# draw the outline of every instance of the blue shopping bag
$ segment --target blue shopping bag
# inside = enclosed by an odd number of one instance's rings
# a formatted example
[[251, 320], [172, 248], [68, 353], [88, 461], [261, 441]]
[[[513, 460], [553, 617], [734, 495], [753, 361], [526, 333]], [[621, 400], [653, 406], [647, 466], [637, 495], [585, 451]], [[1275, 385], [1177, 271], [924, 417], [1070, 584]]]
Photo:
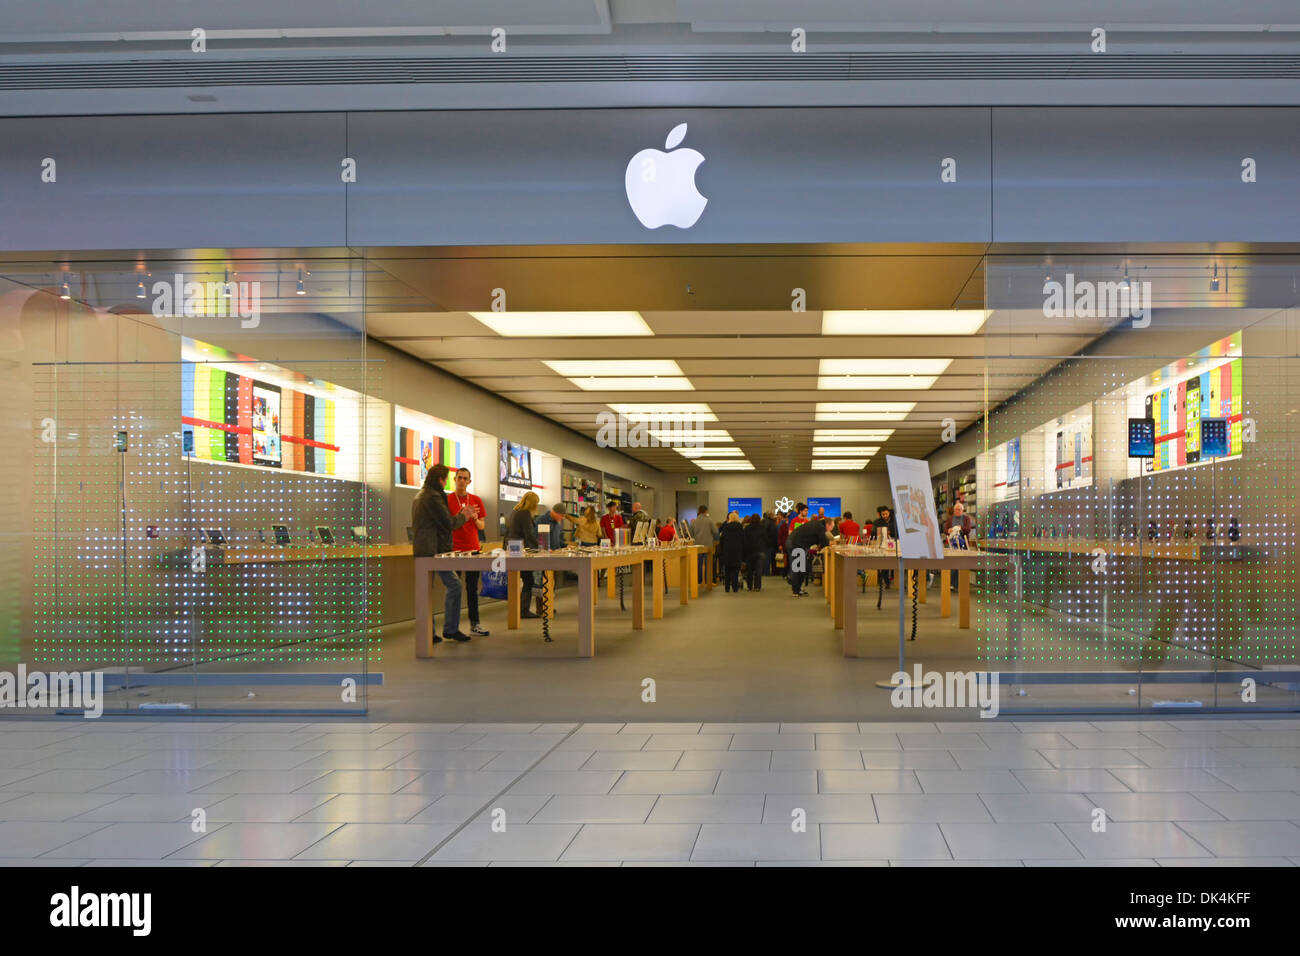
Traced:
[[503, 571], [489, 571], [484, 572], [480, 575], [481, 587], [481, 593], [483, 597], [505, 600], [507, 596], [507, 574]]

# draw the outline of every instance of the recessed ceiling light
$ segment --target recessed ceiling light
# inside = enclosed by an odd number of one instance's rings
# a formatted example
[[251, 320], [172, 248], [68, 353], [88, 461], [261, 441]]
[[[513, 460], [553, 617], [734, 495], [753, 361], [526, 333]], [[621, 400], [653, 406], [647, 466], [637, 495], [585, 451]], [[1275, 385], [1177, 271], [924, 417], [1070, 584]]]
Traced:
[[851, 455], [861, 455], [872, 456], [879, 452], [879, 446], [828, 446], [826, 447], [814, 447], [812, 453], [814, 457], [820, 456], [825, 457]]
[[717, 418], [708, 405], [703, 403], [612, 403], [608, 405], [610, 409], [633, 422], [644, 422], [648, 424], [657, 424], [667, 422], [716, 422]]
[[822, 390], [924, 390], [931, 388], [937, 380], [937, 376], [846, 376], [822, 376], [818, 378], [817, 389]]
[[858, 310], [854, 311], [825, 311], [822, 315], [822, 335], [969, 335], [978, 331], [992, 313], [985, 310], [883, 310], [873, 311]]
[[884, 402], [844, 403], [818, 402], [815, 409], [815, 421], [901, 421], [913, 410], [915, 403], [902, 402], [896, 403]]
[[653, 332], [638, 312], [470, 312], [471, 316], [500, 335], [510, 337], [566, 337], [652, 336]]
[[750, 471], [754, 470], [753, 464], [747, 460], [742, 461], [730, 460], [720, 460], [714, 461], [707, 460], [695, 462], [695, 466], [702, 470], [713, 471]]
[[874, 442], [882, 442], [888, 439], [894, 433], [894, 429], [815, 429], [813, 435], [813, 442], [865, 441]]
[[566, 377], [603, 377], [670, 376], [681, 377], [685, 374], [674, 360], [593, 360], [555, 361], [545, 360], [544, 364], [559, 374]]
[[860, 470], [866, 466], [868, 459], [839, 460], [815, 459], [810, 463], [813, 470]]
[[692, 383], [684, 377], [589, 377], [585, 378], [571, 378], [567, 380], [584, 391], [681, 391], [694, 390]]
[[739, 447], [707, 447], [705, 448], [680, 448], [674, 449], [681, 455], [688, 458], [727, 457], [743, 457], [744, 453]]
[[819, 361], [819, 376], [844, 375], [898, 376], [914, 374], [921, 375], [938, 375], [943, 373], [952, 362], [951, 358], [846, 359], [824, 358]]
[[718, 441], [729, 442], [734, 441], [726, 429], [699, 429], [693, 428], [686, 431], [649, 429], [648, 432], [650, 436], [662, 442], [680, 443], [685, 442], [714, 442]]

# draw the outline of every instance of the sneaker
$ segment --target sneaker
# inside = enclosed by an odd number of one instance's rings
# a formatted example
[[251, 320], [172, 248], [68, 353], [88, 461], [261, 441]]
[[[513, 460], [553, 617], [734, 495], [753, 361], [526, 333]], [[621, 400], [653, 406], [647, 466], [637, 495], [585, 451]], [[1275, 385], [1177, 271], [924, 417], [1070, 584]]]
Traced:
[[432, 643], [434, 644], [441, 643], [443, 639], [439, 636], [435, 634], [432, 638]]
[[522, 611], [520, 615], [521, 619], [536, 619], [541, 616], [531, 611], [526, 610]]
[[471, 628], [470, 633], [476, 636], [489, 636], [490, 632], [482, 627], [478, 624], [474, 624]]
[[443, 635], [444, 640], [454, 640], [460, 642], [467, 642], [471, 640], [471, 637], [459, 631], [452, 633]]

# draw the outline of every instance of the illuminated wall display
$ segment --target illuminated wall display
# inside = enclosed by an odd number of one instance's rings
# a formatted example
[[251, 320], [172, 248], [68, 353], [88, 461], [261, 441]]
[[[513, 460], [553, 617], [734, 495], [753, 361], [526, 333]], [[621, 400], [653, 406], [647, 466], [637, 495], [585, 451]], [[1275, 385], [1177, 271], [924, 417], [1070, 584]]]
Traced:
[[454, 471], [461, 466], [473, 467], [474, 437], [471, 431], [455, 424], [399, 406], [394, 406], [394, 462], [395, 484], [404, 487], [421, 487], [431, 466], [438, 463], [447, 464], [450, 469], [445, 490], [450, 491], [454, 486]]

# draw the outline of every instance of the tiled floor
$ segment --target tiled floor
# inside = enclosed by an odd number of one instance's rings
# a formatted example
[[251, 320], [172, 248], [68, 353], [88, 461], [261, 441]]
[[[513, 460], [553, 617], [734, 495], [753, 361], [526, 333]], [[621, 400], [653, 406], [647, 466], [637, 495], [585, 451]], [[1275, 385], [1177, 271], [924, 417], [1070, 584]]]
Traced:
[[439, 724], [255, 721], [8, 720], [0, 723], [0, 863], [7, 865], [808, 865], [1295, 865], [1300, 862], [1300, 719], [1207, 718], [1190, 720], [757, 723]]

